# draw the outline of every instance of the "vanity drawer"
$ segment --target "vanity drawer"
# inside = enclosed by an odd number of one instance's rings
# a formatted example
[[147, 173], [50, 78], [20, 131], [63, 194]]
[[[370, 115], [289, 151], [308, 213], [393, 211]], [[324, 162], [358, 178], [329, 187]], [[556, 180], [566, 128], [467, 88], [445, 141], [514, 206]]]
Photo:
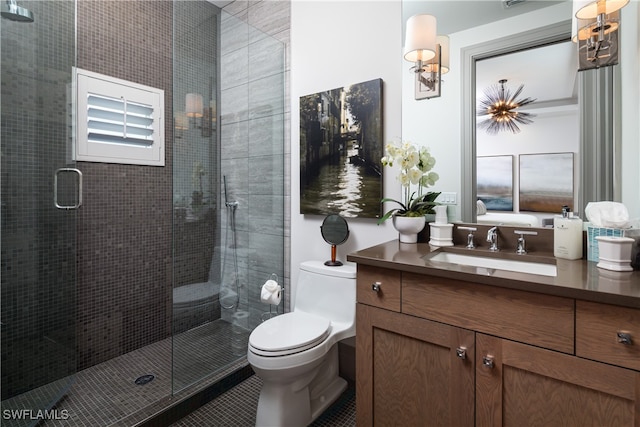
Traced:
[[574, 299], [484, 285], [444, 278], [405, 273], [402, 278], [402, 311], [405, 313], [500, 337], [570, 354], [574, 353]]
[[396, 270], [392, 270], [371, 266], [357, 265], [357, 302], [398, 312], [400, 312], [401, 272]]
[[[636, 370], [640, 370], [640, 310], [635, 309], [585, 301], [576, 301], [576, 355], [587, 358]], [[618, 334], [626, 334], [630, 337], [631, 341], [625, 344], [624, 339], [625, 335], [619, 337]]]

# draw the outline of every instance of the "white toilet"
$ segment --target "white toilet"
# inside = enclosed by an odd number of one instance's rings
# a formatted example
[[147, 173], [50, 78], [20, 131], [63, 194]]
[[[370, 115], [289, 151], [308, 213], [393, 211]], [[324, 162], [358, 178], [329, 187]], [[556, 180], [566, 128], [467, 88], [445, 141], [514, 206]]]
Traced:
[[263, 427], [283, 426], [287, 427], [306, 426], [321, 414], [347, 387], [346, 381], [338, 376], [338, 341], [355, 335], [356, 281], [356, 268], [350, 265], [335, 267], [326, 266], [320, 261], [308, 261], [301, 264], [294, 307], [293, 311], [267, 320], [254, 329], [249, 338], [248, 361], [257, 375], [263, 380], [257, 411], [256, 425]]

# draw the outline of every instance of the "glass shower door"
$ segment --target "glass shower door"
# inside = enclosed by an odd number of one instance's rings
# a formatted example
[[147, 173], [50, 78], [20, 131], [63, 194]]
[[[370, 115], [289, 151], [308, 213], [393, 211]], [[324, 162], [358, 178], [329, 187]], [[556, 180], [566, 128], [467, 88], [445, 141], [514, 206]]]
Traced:
[[73, 380], [76, 369], [75, 337], [76, 333], [76, 213], [81, 203], [81, 176], [71, 156], [72, 131], [71, 120], [72, 69], [75, 64], [75, 1], [23, 1], [10, 1], [3, 7], [0, 21], [1, 43], [1, 130], [0, 139], [1, 161], [1, 293], [2, 425], [13, 426], [34, 425], [42, 419], [69, 417], [67, 413], [49, 410], [64, 394]]

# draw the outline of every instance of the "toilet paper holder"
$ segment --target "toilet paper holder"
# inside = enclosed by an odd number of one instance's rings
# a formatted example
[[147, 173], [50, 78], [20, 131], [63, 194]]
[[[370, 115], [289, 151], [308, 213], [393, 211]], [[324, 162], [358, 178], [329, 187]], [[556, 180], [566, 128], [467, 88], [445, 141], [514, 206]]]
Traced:
[[[267, 320], [280, 314], [278, 311], [279, 304], [275, 305], [269, 304], [269, 312], [263, 312], [261, 316], [261, 321], [263, 322]], [[284, 303], [285, 289], [283, 285], [280, 285], [281, 289], [281, 302], [283, 306], [283, 314], [284, 312]], [[276, 273], [272, 273], [268, 280], [272, 280], [279, 284], [278, 276]], [[275, 307], [275, 312], [273, 311]]]

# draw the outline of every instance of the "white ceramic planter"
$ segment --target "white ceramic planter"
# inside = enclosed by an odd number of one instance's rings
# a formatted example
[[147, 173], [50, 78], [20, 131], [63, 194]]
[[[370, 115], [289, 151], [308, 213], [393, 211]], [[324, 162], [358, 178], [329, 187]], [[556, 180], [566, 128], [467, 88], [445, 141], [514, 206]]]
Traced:
[[402, 243], [417, 243], [417, 236], [420, 231], [422, 231], [426, 223], [424, 216], [417, 217], [413, 217], [393, 216], [393, 224], [395, 228], [399, 233], [399, 241]]
[[635, 241], [634, 239], [627, 237], [601, 236], [595, 236], [598, 243], [599, 260], [597, 267], [609, 270], [618, 271], [632, 271], [633, 269], [630, 264], [631, 260], [632, 246]]

